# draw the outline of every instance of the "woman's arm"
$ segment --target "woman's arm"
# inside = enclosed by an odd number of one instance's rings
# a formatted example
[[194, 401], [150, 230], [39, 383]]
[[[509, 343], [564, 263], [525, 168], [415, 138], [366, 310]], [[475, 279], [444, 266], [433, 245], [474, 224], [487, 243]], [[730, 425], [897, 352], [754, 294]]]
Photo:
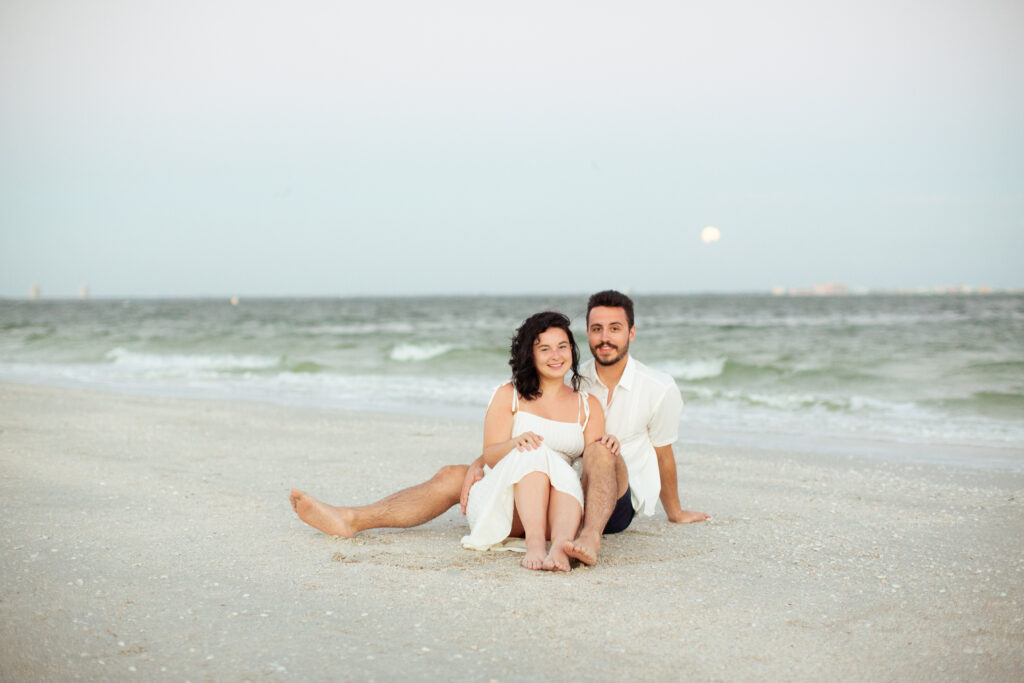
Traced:
[[604, 413], [600, 403], [594, 396], [588, 395], [587, 399], [590, 413], [588, 422], [584, 431], [584, 436], [585, 444], [589, 444], [600, 439], [604, 435], [605, 425]]
[[[603, 432], [605, 428], [604, 414], [599, 401], [594, 396], [588, 396], [588, 401], [591, 408], [591, 416], [584, 434], [586, 445], [598, 441], [607, 447], [613, 455], [619, 455], [620, 451], [620, 445], [616, 436], [611, 434], [607, 434]], [[596, 414], [600, 418], [595, 418]], [[600, 431], [597, 430], [599, 426]]]
[[511, 438], [513, 419], [511, 407], [513, 394], [512, 384], [508, 383], [499, 388], [492, 400], [485, 417], [484, 434], [484, 448], [481, 456], [485, 464], [492, 467], [513, 449], [524, 450], [534, 450], [544, 438], [531, 432], [518, 435], [515, 439]]

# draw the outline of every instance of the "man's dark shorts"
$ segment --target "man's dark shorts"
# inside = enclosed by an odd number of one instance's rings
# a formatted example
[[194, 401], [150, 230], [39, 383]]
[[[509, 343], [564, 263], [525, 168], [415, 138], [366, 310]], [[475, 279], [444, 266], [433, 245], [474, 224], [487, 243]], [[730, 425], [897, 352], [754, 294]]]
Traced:
[[630, 524], [635, 514], [631, 500], [631, 490], [627, 485], [627, 489], [623, 496], [618, 500], [604, 530], [603, 534], [614, 534], [624, 531]]

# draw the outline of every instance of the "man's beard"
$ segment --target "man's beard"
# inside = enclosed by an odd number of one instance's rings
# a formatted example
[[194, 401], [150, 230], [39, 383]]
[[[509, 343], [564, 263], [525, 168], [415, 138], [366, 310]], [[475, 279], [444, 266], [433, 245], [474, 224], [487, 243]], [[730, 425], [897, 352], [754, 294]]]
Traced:
[[624, 349], [618, 349], [618, 347], [612, 347], [620, 351], [616, 356], [609, 360], [602, 360], [596, 351], [597, 347], [591, 347], [592, 354], [596, 363], [603, 366], [609, 366], [614, 365], [622, 360], [629, 351], [629, 344], [627, 340]]

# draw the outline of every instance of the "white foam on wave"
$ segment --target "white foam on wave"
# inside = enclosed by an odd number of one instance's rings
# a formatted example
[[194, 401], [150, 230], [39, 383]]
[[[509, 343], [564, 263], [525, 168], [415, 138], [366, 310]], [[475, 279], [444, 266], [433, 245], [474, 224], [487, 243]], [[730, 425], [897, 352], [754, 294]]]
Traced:
[[403, 362], [411, 362], [427, 360], [444, 354], [454, 349], [456, 346], [449, 344], [425, 344], [421, 345], [409, 344], [399, 344], [394, 347], [388, 356], [393, 360]]
[[306, 325], [296, 330], [306, 336], [368, 336], [386, 333], [407, 334], [415, 332], [417, 328], [407, 322], [393, 321], [395, 322], [367, 323], [333, 324], [322, 323]]
[[280, 358], [256, 355], [214, 354], [200, 354], [196, 355], [180, 354], [160, 354], [136, 352], [117, 347], [106, 354], [106, 358], [112, 361], [113, 365], [127, 370], [184, 372], [195, 371], [240, 370], [257, 370], [277, 367], [280, 363]]
[[840, 412], [887, 414], [896, 417], [905, 416], [916, 411], [923, 415], [931, 416], [935, 414], [913, 402], [889, 401], [871, 397], [855, 395], [847, 397], [839, 396], [817, 395], [809, 393], [781, 393], [747, 392], [740, 390], [723, 390], [705, 387], [688, 387], [687, 391], [691, 392], [701, 399], [720, 399], [741, 404], [761, 406], [788, 411], [803, 412], [822, 409]]
[[653, 366], [675, 378], [685, 380], [694, 380], [714, 378], [722, 375], [727, 359], [722, 357], [713, 359], [701, 359], [689, 361], [664, 361]]
[[[253, 399], [287, 404], [422, 413], [480, 419], [495, 386], [508, 379], [499, 374], [436, 377], [340, 373], [244, 372], [228, 373], [208, 369], [180, 370], [152, 370], [115, 364], [0, 364], [0, 381], [10, 381], [99, 388], [136, 393], [208, 398]], [[753, 443], [766, 434], [804, 434], [827, 439], [860, 436], [896, 443], [935, 443], [1008, 447], [1024, 443], [1024, 422], [979, 417], [950, 419], [949, 415], [909, 402], [888, 401], [869, 397], [833, 397], [804, 394], [751, 394], [740, 391], [717, 391], [703, 386], [685, 389], [689, 397], [683, 413], [681, 434], [686, 434], [688, 423], [748, 434]]]

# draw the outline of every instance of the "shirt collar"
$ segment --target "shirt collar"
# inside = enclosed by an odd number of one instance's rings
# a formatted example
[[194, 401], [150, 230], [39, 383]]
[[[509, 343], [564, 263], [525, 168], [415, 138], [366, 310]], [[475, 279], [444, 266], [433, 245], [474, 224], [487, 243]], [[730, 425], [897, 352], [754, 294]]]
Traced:
[[[636, 364], [631, 354], [627, 357], [627, 362], [622, 375], [618, 383], [617, 388], [631, 389], [636, 372]], [[597, 374], [597, 362], [592, 360], [581, 369], [581, 373], [602, 387], [606, 387]]]

